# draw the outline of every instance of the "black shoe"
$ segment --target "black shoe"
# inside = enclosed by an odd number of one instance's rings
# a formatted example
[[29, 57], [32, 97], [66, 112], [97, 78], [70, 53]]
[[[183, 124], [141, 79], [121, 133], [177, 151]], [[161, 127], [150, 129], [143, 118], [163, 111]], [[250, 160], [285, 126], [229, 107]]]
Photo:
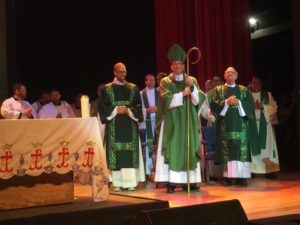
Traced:
[[172, 183], [167, 183], [167, 188], [166, 193], [174, 193], [175, 191], [176, 186], [171, 184]]
[[175, 187], [169, 186], [168, 185], [166, 192], [167, 193], [174, 193], [175, 191]]
[[248, 185], [247, 179], [243, 178], [237, 178], [235, 185], [243, 187], [247, 187]]
[[276, 173], [274, 172], [269, 173], [265, 174], [265, 177], [268, 179], [272, 179], [270, 180], [277, 179], [278, 178]]
[[157, 187], [155, 188], [163, 188], [167, 187], [167, 183], [165, 182], [156, 182], [155, 186]]
[[223, 182], [222, 180], [222, 185], [225, 186], [232, 186], [232, 180], [229, 178], [224, 178]]

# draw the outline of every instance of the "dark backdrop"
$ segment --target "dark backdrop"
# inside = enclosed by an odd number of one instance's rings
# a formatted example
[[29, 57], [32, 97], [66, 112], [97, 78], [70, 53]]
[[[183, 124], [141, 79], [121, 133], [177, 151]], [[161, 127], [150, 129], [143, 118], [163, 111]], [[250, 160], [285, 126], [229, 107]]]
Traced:
[[113, 79], [112, 68], [115, 62], [121, 61], [126, 64], [128, 72], [128, 81], [135, 82], [142, 88], [145, 74], [155, 72], [155, 46], [154, 23], [154, 4], [152, 0], [135, 0], [125, 1], [119, 0], [107, 1], [91, 0], [87, 1], [83, 0], [14, 0], [15, 26], [15, 36], [16, 58], [15, 62], [16, 76], [12, 82], [24, 82], [28, 88], [28, 100], [35, 100], [40, 89], [49, 88], [56, 88], [60, 89], [65, 99], [72, 101], [74, 96], [79, 92], [87, 93], [94, 99], [97, 84], [109, 82]]

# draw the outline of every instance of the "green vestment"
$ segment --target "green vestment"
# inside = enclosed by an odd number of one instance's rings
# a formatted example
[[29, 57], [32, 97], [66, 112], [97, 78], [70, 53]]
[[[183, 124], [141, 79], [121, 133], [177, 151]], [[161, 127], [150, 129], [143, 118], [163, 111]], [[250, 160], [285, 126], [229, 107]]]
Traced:
[[[261, 153], [261, 149], [265, 149], [266, 145], [267, 131], [267, 124], [265, 116], [261, 108], [259, 127], [257, 127], [257, 120], [255, 112], [254, 114], [254, 118], [249, 120], [250, 136], [250, 142], [251, 152], [253, 155], [257, 155]], [[265, 91], [261, 91], [260, 94], [260, 100], [263, 105], [269, 104], [269, 96], [267, 92]]]
[[107, 84], [103, 90], [99, 103], [99, 111], [101, 122], [106, 124], [104, 141], [106, 148], [106, 154], [108, 165], [111, 170], [119, 170], [122, 168], [138, 168], [139, 164], [139, 140], [138, 125], [136, 121], [135, 121], [126, 114], [120, 115], [118, 114], [110, 120], [106, 120], [112, 113], [116, 106], [127, 106], [132, 112], [135, 118], [137, 118], [139, 122], [143, 121], [143, 117], [139, 90], [134, 84], [125, 82], [125, 85], [119, 85], [111, 83]]
[[[214, 115], [217, 120], [216, 124], [217, 128], [217, 145], [215, 157], [215, 163], [228, 163], [226, 162], [231, 161], [250, 162], [250, 150], [248, 138], [249, 138], [249, 119], [254, 119], [253, 101], [251, 93], [247, 89], [247, 88], [241, 85], [235, 85], [235, 87], [231, 87], [224, 85], [220, 85], [215, 88], [212, 93], [211, 100], [211, 109]], [[235, 95], [240, 101], [243, 109], [246, 115], [243, 117], [241, 117], [237, 105], [233, 106], [229, 106], [225, 116], [221, 116], [220, 114], [224, 107], [226, 99], [232, 95]]]
[[[183, 105], [178, 107], [170, 108], [170, 105], [174, 95], [183, 91], [186, 86], [185, 81], [176, 81], [172, 74], [161, 80], [159, 91], [157, 119], [156, 130], [157, 136], [159, 136], [160, 128], [163, 121], [164, 123], [162, 141], [162, 147], [161, 152], [164, 157], [165, 162], [164, 163], [169, 165], [169, 169], [175, 171], [187, 171], [187, 147], [188, 133], [189, 133], [190, 147], [190, 163], [189, 167], [192, 171], [196, 168], [200, 158], [200, 154], [199, 123], [197, 114], [199, 104], [200, 106], [205, 98], [203, 93], [198, 93], [199, 97], [199, 103], [196, 107], [192, 102], [190, 97], [183, 97]], [[196, 79], [190, 76], [198, 90], [200, 90], [197, 83]], [[189, 112], [189, 132], [187, 130], [187, 120], [188, 114]], [[187, 101], [190, 100], [188, 113], [187, 111]]]
[[[154, 142], [154, 135], [152, 126], [151, 113], [147, 112], [146, 113], [145, 119], [146, 133], [146, 141], [150, 155], [152, 155], [152, 153], [155, 147]], [[145, 109], [149, 108], [149, 103], [146, 88], [144, 88], [141, 92], [141, 98], [142, 98]], [[158, 90], [156, 89], [154, 89], [155, 99], [155, 104], [157, 107], [158, 97]]]

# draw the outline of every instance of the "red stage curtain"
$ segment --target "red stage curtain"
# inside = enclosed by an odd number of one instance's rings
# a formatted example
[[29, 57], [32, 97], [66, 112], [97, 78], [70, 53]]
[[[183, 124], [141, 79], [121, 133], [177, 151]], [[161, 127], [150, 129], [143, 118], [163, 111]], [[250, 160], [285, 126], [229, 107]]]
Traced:
[[194, 46], [199, 47], [202, 53], [202, 60], [196, 65], [191, 66], [190, 73], [197, 77], [202, 89], [206, 79], [210, 79], [214, 75], [218, 74], [223, 76], [224, 70], [229, 66], [234, 66], [239, 73], [239, 78], [238, 82], [242, 84], [247, 84], [252, 72], [251, 47], [249, 26], [248, 22], [249, 12], [249, 4], [248, 0], [155, 0], [156, 45], [157, 71], [169, 72], [169, 65], [166, 56], [169, 49], [173, 43], [178, 43], [187, 50]]

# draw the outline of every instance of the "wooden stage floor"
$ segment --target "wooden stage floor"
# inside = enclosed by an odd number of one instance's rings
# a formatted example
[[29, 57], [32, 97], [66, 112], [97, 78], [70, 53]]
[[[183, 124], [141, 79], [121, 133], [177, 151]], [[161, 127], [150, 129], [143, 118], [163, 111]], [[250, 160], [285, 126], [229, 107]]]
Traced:
[[[180, 190], [182, 188], [178, 188], [174, 194], [169, 194], [165, 193], [165, 188], [155, 188], [155, 184], [149, 183], [144, 187], [142, 186], [133, 192], [121, 192], [121, 194], [132, 196], [143, 197], [169, 201], [170, 206], [174, 207], [198, 204], [234, 199], [238, 199], [241, 203], [247, 215], [249, 220], [291, 214], [300, 214], [300, 173], [285, 173], [279, 175], [278, 179], [274, 180], [270, 180], [263, 178], [255, 178], [250, 181], [248, 187], [224, 187], [213, 181], [210, 185], [203, 183], [200, 184], [200, 192], [192, 192], [189, 194]], [[91, 188], [87, 185], [75, 184], [75, 197], [78, 198], [86, 197], [91, 195]]]

